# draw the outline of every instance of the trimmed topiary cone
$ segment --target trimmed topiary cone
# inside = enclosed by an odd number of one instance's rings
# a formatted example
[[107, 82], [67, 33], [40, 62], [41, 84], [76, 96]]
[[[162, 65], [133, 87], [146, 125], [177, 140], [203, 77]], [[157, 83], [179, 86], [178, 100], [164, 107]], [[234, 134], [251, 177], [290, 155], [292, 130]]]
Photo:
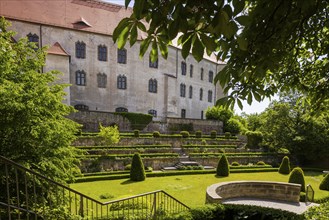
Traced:
[[285, 156], [282, 160], [281, 164], [279, 168], [279, 171], [278, 172], [282, 174], [289, 174], [290, 172], [290, 164], [289, 157], [287, 156]]
[[321, 190], [325, 190], [329, 191], [329, 174], [326, 174], [326, 175], [322, 181], [321, 182], [319, 188]]
[[303, 170], [299, 167], [297, 167], [293, 169], [289, 177], [289, 181], [287, 182], [292, 183], [301, 184], [301, 192], [305, 192], [305, 182]]
[[217, 176], [229, 176], [230, 171], [229, 168], [229, 164], [225, 154], [223, 154], [223, 155], [220, 159], [218, 163], [218, 165], [216, 171]]
[[131, 166], [130, 175], [130, 180], [135, 181], [144, 181], [146, 177], [144, 166], [144, 165], [139, 154], [140, 153], [135, 153], [133, 157]]

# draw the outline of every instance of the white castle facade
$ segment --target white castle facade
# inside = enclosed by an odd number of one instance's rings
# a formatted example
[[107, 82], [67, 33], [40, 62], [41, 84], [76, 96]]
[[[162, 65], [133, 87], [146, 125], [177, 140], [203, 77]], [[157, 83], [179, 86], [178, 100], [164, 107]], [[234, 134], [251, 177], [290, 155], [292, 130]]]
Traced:
[[155, 121], [168, 117], [199, 119], [204, 119], [205, 111], [209, 106], [213, 106], [216, 100], [224, 96], [222, 88], [214, 85], [213, 81], [216, 73], [223, 68], [225, 64], [217, 61], [214, 57], [206, 57], [200, 62], [196, 62], [191, 55], [185, 61], [182, 57], [180, 49], [174, 46], [170, 46], [167, 60], [160, 57], [156, 63], [151, 62], [147, 52], [143, 59], [139, 59], [139, 51], [140, 41], [130, 48], [128, 44], [124, 50], [118, 50], [112, 39], [113, 31], [121, 19], [130, 15], [131, 10], [123, 8], [125, 7], [94, 0], [44, 0], [22, 1], [0, 0], [0, 16], [3, 16], [12, 23], [11, 29], [17, 32], [16, 39], [26, 37], [31, 41], [36, 42], [40, 47], [45, 46], [49, 47], [45, 66], [43, 71], [56, 70], [62, 71], [61, 82], [72, 85], [66, 89], [67, 94], [65, 102], [77, 109], [107, 112], [124, 111], [153, 114]]

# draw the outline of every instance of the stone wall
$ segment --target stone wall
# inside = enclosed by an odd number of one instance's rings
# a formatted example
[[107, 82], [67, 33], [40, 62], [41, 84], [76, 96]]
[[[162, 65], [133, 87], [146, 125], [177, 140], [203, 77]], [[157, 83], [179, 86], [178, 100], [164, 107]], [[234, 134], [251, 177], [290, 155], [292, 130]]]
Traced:
[[232, 182], [225, 182], [214, 184], [208, 187], [206, 193], [206, 203], [220, 203], [226, 199], [242, 197], [255, 198], [269, 199], [286, 201], [291, 202], [299, 202], [300, 196], [301, 184], [295, 184], [279, 182], [259, 181], [234, 181]]
[[[275, 166], [277, 167], [282, 159], [280, 156], [261, 156], [253, 157], [247, 156], [235, 157], [231, 157], [231, 159], [228, 155], [227, 158], [230, 165], [233, 162], [237, 162], [242, 165], [247, 165], [251, 163], [253, 164], [257, 164], [258, 161], [262, 161], [273, 166]], [[195, 161], [204, 166], [210, 166], [217, 167], [218, 163], [218, 162], [220, 158], [212, 157], [194, 157], [189, 160], [194, 161]]]
[[[99, 126], [100, 122], [103, 126], [108, 126], [116, 124], [119, 127], [120, 131], [132, 131], [130, 122], [125, 118], [120, 115], [117, 115], [109, 112], [93, 111], [79, 111], [69, 115], [69, 118], [83, 125], [82, 130], [86, 132], [95, 132], [99, 131]], [[194, 131], [201, 130], [205, 134], [209, 134], [211, 130], [216, 130], [218, 134], [223, 134], [223, 123], [218, 121], [211, 120], [191, 119], [171, 118], [167, 118], [162, 121], [154, 121], [149, 124], [142, 132], [149, 132], [158, 131], [161, 133], [172, 133], [171, 128], [176, 127], [183, 125], [192, 125]]]

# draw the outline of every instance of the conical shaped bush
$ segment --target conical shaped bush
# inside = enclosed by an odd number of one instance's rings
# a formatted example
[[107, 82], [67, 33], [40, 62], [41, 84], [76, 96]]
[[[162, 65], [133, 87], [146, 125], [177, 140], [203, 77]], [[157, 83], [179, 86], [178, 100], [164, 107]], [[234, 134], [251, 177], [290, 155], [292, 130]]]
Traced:
[[144, 165], [139, 154], [140, 153], [135, 153], [133, 157], [131, 166], [130, 175], [130, 180], [135, 181], [144, 181], [146, 177], [144, 166]]
[[229, 176], [230, 171], [229, 168], [229, 164], [227, 159], [225, 155], [225, 153], [220, 159], [218, 163], [218, 165], [216, 171], [217, 176]]
[[279, 170], [278, 172], [282, 174], [289, 174], [290, 172], [290, 161], [288, 156], [285, 156], [282, 160], [281, 164], [280, 165]]
[[299, 167], [297, 167], [293, 169], [289, 177], [289, 181], [287, 182], [292, 183], [300, 184], [301, 186], [301, 192], [305, 192], [305, 182], [303, 170]]
[[329, 174], [326, 174], [325, 178], [321, 181], [319, 188], [319, 189], [324, 190], [325, 190], [329, 191]]

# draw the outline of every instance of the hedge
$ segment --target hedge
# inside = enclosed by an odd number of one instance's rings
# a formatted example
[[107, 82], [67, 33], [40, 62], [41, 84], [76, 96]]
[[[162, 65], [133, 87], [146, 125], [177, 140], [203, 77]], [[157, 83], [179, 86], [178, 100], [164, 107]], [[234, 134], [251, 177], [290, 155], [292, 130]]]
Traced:
[[[244, 152], [246, 153], [241, 152], [243, 153], [226, 153], [226, 156], [234, 157], [237, 156], [277, 156], [281, 154], [266, 152]], [[215, 157], [219, 157], [224, 153], [189, 153], [189, 156], [192, 157], [208, 157], [210, 156]]]
[[[108, 159], [126, 158], [132, 158], [133, 156], [133, 154], [110, 154], [106, 155], [85, 155], [81, 157], [86, 159], [91, 158]], [[151, 153], [147, 154], [141, 154], [141, 157], [144, 158], [160, 158], [175, 157], [173, 158], [179, 157], [179, 154], [177, 153]]]
[[[211, 169], [213, 170], [191, 170], [175, 171], [155, 172], [147, 172], [146, 170], [146, 177], [159, 177], [168, 176], [185, 175], [189, 175], [210, 174], [215, 174], [217, 170]], [[129, 174], [119, 174], [117, 175], [89, 176], [76, 178], [76, 183], [83, 182], [95, 181], [108, 180], [123, 179], [127, 179], [129, 178]], [[279, 168], [255, 168], [247, 169], [241, 168], [243, 169], [232, 169], [231, 168], [230, 173], [246, 173], [265, 172], [277, 172]]]
[[126, 149], [132, 149], [149, 148], [171, 148], [173, 147], [169, 144], [156, 144], [152, 145], [143, 145], [125, 146], [77, 146], [74, 148], [90, 150], [93, 149], [111, 149], [115, 150]]
[[136, 130], [136, 129], [141, 130], [143, 130], [152, 120], [153, 116], [148, 114], [137, 113], [129, 112], [116, 112], [113, 114], [118, 115], [120, 115], [128, 119], [131, 124], [131, 129]]
[[238, 145], [202, 145], [198, 144], [200, 145], [182, 145], [182, 148], [235, 148], [236, 150], [237, 146]]

